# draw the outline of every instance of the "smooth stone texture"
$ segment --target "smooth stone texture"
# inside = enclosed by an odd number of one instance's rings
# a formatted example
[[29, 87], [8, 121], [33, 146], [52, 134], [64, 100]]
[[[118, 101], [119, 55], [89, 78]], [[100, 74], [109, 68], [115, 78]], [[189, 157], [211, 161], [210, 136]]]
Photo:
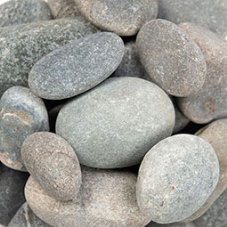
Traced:
[[74, 40], [80, 38], [97, 31], [89, 22], [76, 18], [74, 19], [63, 19], [40, 22], [23, 25], [8, 27], [0, 29], [0, 51], [1, 55], [0, 68], [0, 96], [5, 90], [14, 85], [20, 85], [27, 86], [27, 82], [28, 74], [35, 63], [47, 54], [60, 47], [65, 45]]
[[227, 186], [227, 119], [222, 119], [224, 120], [219, 120], [215, 121], [197, 132], [197, 135], [204, 139], [211, 144], [215, 151], [218, 157], [220, 166], [220, 172], [219, 181], [215, 189], [206, 202], [202, 207], [191, 216], [185, 220], [188, 221], [192, 221], [198, 218], [204, 214], [221, 194], [226, 190]]
[[35, 215], [30, 208], [27, 203], [24, 203], [17, 212], [13, 218], [10, 222], [8, 226], [9, 227], [50, 227], [49, 225], [44, 222]]
[[145, 22], [156, 18], [158, 13], [158, 4], [157, 0], [114, 0], [116, 1], [108, 0], [75, 0], [76, 3], [79, 9], [84, 16], [95, 25], [101, 29], [114, 32], [122, 36], [130, 36], [135, 35]]
[[62, 203], [48, 196], [35, 181], [31, 177], [28, 181], [25, 188], [25, 193], [27, 201], [34, 213], [50, 225], [57, 227], [66, 227], [70, 226], [77, 227], [103, 227], [110, 226], [123, 227], [127, 226], [136, 227], [144, 226], [151, 221], [148, 219], [140, 212], [136, 200], [135, 190], [136, 180], [136, 175], [125, 171], [107, 171], [91, 169], [82, 169], [83, 183], [81, 190], [81, 196], [76, 199], [73, 203]]
[[194, 223], [190, 222], [192, 223], [178, 223], [168, 224], [164, 224], [164, 225], [152, 222], [150, 224], [145, 227], [196, 227]]
[[119, 168], [126, 167], [138, 164], [149, 149], [159, 141], [171, 135], [175, 122], [175, 114], [173, 104], [169, 98], [159, 87], [152, 83], [138, 78], [128, 77], [116, 77], [107, 80], [99, 86], [66, 104], [60, 111], [57, 118], [56, 127], [56, 132], [70, 143], [77, 153], [80, 163], [87, 166], [98, 168]]
[[29, 75], [28, 82], [30, 89], [38, 96], [46, 99], [55, 100], [66, 99], [82, 93], [94, 87], [110, 76], [116, 69], [119, 65], [124, 55], [124, 45], [122, 39], [114, 33], [104, 32], [99, 32], [78, 40], [52, 52], [44, 57], [34, 65]]
[[191, 22], [199, 25], [208, 27], [213, 31], [221, 35], [227, 34], [227, 0], [207, 0], [203, 1], [199, 0], [190, 0], [186, 1], [178, 0], [159, 0], [159, 17], [169, 20], [177, 24], [184, 22]]
[[197, 136], [184, 134], [179, 134], [163, 140], [157, 144], [147, 153], [142, 162], [139, 171], [137, 185], [137, 201], [141, 211], [148, 216], [155, 222], [162, 224], [167, 224], [182, 221], [190, 216], [204, 204], [215, 188], [218, 182], [219, 174], [219, 164], [218, 159], [212, 147], [209, 143]]
[[42, 100], [34, 95], [28, 88], [23, 87], [19, 86], [15, 86], [7, 90], [3, 95], [0, 100], [0, 160], [7, 166], [14, 169], [19, 170], [25, 170], [23, 164], [21, 160], [21, 152], [20, 152], [22, 144], [26, 138], [26, 137], [35, 132], [40, 131], [48, 131], [49, 129], [48, 114], [45, 106]]
[[206, 76], [206, 63], [201, 51], [195, 42], [191, 40], [187, 34], [180, 28], [176, 25], [166, 20], [156, 19], [158, 20], [153, 20], [145, 24], [138, 33], [136, 43], [140, 59], [151, 79], [167, 92], [174, 96], [185, 97], [199, 91], [203, 86]]
[[13, 170], [3, 166], [1, 166], [0, 169], [0, 223], [4, 225], [7, 225], [15, 214], [21, 205], [25, 202], [24, 193], [23, 194], [25, 184], [27, 180], [27, 174]]
[[68, 201], [73, 199], [78, 193], [80, 189], [81, 181], [81, 172], [79, 162], [75, 153], [73, 149], [64, 139], [57, 135], [52, 133], [46, 132], [39, 132], [33, 134], [26, 138], [22, 146], [21, 150], [21, 154], [23, 162], [27, 170], [31, 175], [41, 186], [48, 194], [58, 200], [63, 201]]
[[186, 31], [188, 34], [199, 46], [205, 57], [206, 62], [207, 66], [207, 76], [203, 88], [196, 94], [179, 100], [179, 107], [184, 114], [192, 121], [196, 123], [207, 123], [213, 120], [225, 117], [227, 117], [227, 102], [226, 98], [227, 92], [227, 43], [210, 31], [192, 24], [188, 23], [184, 23], [179, 26]]
[[51, 19], [51, 15], [50, 10], [48, 6], [44, 1], [40, 0], [9, 0], [0, 6], [0, 27], [9, 26], [13, 25], [29, 23], [38, 21], [49, 20]]

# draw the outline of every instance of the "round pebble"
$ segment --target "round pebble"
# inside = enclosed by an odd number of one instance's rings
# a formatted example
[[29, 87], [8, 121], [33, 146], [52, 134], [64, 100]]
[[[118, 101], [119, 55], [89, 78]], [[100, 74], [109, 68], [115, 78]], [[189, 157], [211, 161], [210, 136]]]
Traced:
[[201, 89], [204, 83], [206, 76], [206, 62], [200, 49], [195, 42], [191, 40], [187, 34], [180, 28], [176, 25], [166, 20], [156, 19], [158, 20], [153, 20], [145, 24], [141, 29], [138, 34], [136, 42], [140, 59], [151, 79], [170, 94], [174, 96], [185, 97], [193, 94]]
[[138, 78], [130, 77], [119, 77], [109, 79], [96, 88], [69, 102], [60, 110], [56, 124], [56, 132], [70, 143], [77, 153], [80, 163], [87, 166], [98, 168], [119, 168], [126, 167], [138, 164], [149, 149], [159, 141], [171, 135], [175, 122], [175, 114], [173, 104], [169, 98], [159, 87], [152, 83]]
[[137, 185], [137, 199], [140, 210], [154, 221], [161, 224], [165, 224], [179, 222], [190, 216], [204, 204], [215, 188], [218, 182], [219, 176], [219, 164], [218, 159], [212, 147], [209, 143], [197, 136], [184, 134], [179, 134], [163, 140], [157, 144], [147, 153], [142, 162], [139, 171]]
[[29, 75], [28, 82], [30, 89], [38, 96], [46, 99], [57, 100], [72, 97], [82, 93], [94, 87], [110, 76], [116, 69], [119, 65], [124, 55], [124, 45], [122, 39], [114, 33], [102, 32], [90, 35], [69, 44], [47, 55], [35, 64]]

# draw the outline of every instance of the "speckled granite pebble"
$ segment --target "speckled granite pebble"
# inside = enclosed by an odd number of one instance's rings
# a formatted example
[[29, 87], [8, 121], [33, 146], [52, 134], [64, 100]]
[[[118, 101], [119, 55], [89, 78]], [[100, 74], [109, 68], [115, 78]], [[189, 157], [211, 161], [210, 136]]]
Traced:
[[48, 116], [47, 111], [43, 102], [40, 98], [37, 97], [27, 88], [19, 86], [16, 86], [9, 89], [5, 92], [1, 98], [0, 103], [0, 159], [3, 163], [11, 168], [18, 170], [25, 170], [23, 165], [21, 161], [21, 155], [20, 150], [23, 143], [27, 136], [37, 131], [48, 131], [49, 129]]
[[98, 168], [118, 168], [130, 166], [138, 164], [142, 159], [146, 152], [156, 143], [171, 134], [175, 123], [175, 114], [173, 104], [169, 98], [159, 87], [152, 83], [142, 79], [131, 77], [117, 77], [109, 79], [94, 89], [74, 99], [65, 105], [59, 112], [56, 125], [56, 132], [70, 143], [74, 148], [81, 164]]
[[199, 91], [203, 86], [206, 76], [206, 63], [203, 55], [200, 49], [195, 42], [191, 40], [187, 34], [180, 28], [176, 25], [166, 20], [156, 19], [158, 20], [153, 20], [145, 24], [141, 29], [138, 34], [136, 42], [140, 59], [151, 79], [166, 91], [173, 96], [185, 97]]
[[190, 216], [204, 204], [215, 188], [218, 182], [219, 174], [219, 164], [218, 159], [212, 147], [209, 143], [197, 136], [184, 134], [179, 134], [163, 140], [157, 144], [147, 153], [142, 162], [139, 171], [137, 185], [137, 202], [142, 212], [148, 216], [154, 221], [161, 224], [165, 224], [179, 222]]
[[30, 89], [38, 96], [47, 99], [56, 100], [69, 98], [82, 93], [94, 87], [110, 76], [116, 69], [119, 65], [124, 55], [124, 45], [122, 39], [116, 34], [108, 32], [101, 32], [84, 37], [54, 51], [44, 57], [34, 65], [29, 75], [28, 82]]

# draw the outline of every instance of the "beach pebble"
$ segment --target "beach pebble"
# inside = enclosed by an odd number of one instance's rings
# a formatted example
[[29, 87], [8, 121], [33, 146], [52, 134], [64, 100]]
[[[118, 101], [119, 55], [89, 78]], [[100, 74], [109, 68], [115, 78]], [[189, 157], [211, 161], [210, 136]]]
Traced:
[[0, 68], [0, 96], [8, 88], [14, 85], [20, 85], [27, 86], [27, 82], [28, 74], [35, 63], [45, 55], [62, 46], [63, 46], [76, 39], [83, 37], [96, 31], [95, 27], [84, 21], [77, 18], [73, 19], [63, 19], [41, 22], [33, 23], [25, 25], [13, 26], [0, 29], [0, 51], [1, 55]]
[[114, 0], [116, 1], [108, 0], [75, 0], [76, 4], [83, 15], [95, 25], [101, 29], [114, 32], [122, 36], [130, 36], [135, 35], [145, 22], [156, 18], [158, 13], [158, 4], [157, 0]]
[[185, 97], [193, 94], [201, 89], [204, 83], [206, 76], [206, 63], [203, 55], [197, 44], [192, 40], [189, 37], [183, 30], [173, 23], [160, 19], [153, 20], [145, 24], [141, 29], [138, 34], [136, 42], [140, 59], [152, 81], [153, 81], [170, 94], [174, 96]]
[[119, 65], [124, 55], [124, 45], [122, 40], [117, 34], [106, 32], [98, 32], [100, 33], [93, 34], [80, 39], [52, 52], [44, 57], [34, 65], [29, 75], [28, 82], [30, 89], [38, 96], [47, 99], [55, 100], [64, 99], [78, 95], [94, 87], [110, 76], [116, 69]]
[[61, 201], [68, 201], [73, 199], [78, 193], [80, 188], [81, 182], [81, 172], [79, 163], [76, 155], [72, 147], [63, 139], [59, 136], [55, 134], [47, 132], [37, 132], [27, 137], [22, 146], [21, 150], [21, 154], [23, 162], [27, 170], [31, 175], [41, 186], [49, 195]]
[[40, 131], [48, 131], [49, 129], [48, 114], [45, 106], [42, 100], [34, 95], [29, 89], [24, 87], [19, 86], [15, 86], [8, 89], [3, 95], [0, 100], [0, 160], [7, 166], [14, 169], [19, 170], [25, 170], [23, 164], [21, 160], [21, 147], [26, 137], [35, 132]]
[[109, 79], [94, 89], [72, 100], [63, 107], [59, 112], [56, 124], [56, 133], [66, 139], [74, 148], [78, 156], [80, 163], [87, 166], [98, 168], [117, 168], [126, 167], [139, 164], [146, 152], [154, 145], [161, 140], [171, 135], [175, 122], [175, 114], [173, 104], [167, 95], [156, 85], [148, 81], [142, 79], [131, 77], [117, 77]]
[[218, 159], [212, 147], [209, 143], [197, 136], [184, 134], [179, 134], [163, 140], [157, 144], [147, 153], [142, 162], [139, 171], [137, 185], [137, 201], [141, 211], [149, 217], [155, 222], [162, 224], [167, 224], [176, 222], [180, 222], [190, 216], [204, 204], [215, 188], [218, 182], [219, 176], [219, 164]]

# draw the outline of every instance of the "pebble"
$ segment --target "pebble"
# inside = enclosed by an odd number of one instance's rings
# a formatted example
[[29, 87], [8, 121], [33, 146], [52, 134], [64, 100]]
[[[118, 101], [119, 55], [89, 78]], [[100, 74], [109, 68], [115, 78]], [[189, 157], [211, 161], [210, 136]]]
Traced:
[[[144, 226], [151, 221], [148, 219], [140, 212], [136, 200], [136, 192], [135, 188], [136, 184], [136, 175], [125, 171], [113, 171], [89, 169], [83, 168], [82, 173], [83, 182], [80, 199], [78, 196], [78, 202], [74, 201], [74, 203], [62, 203], [47, 195], [35, 181], [31, 177], [28, 181], [25, 188], [25, 193], [27, 201], [34, 213], [47, 223], [56, 227], [66, 227], [70, 226], [77, 227], [94, 227], [98, 226], [101, 227], [112, 226], [123, 227], [128, 226], [135, 227]], [[54, 206], [57, 209], [53, 209]]]
[[116, 69], [119, 65], [124, 55], [124, 45], [122, 39], [116, 34], [108, 32], [100, 32], [85, 37], [75, 41], [52, 52], [44, 57], [34, 65], [29, 75], [28, 82], [29, 86], [34, 93], [38, 96], [46, 99], [57, 100], [69, 98], [80, 94], [94, 87], [110, 76]]
[[13, 25], [29, 23], [38, 21], [49, 20], [51, 19], [51, 15], [50, 10], [48, 6], [44, 1], [40, 0], [10, 0], [0, 5], [0, 27], [9, 26]]
[[80, 189], [81, 181], [81, 172], [79, 162], [75, 153], [72, 147], [63, 139], [59, 136], [55, 134], [47, 132], [37, 132], [27, 137], [22, 146], [21, 150], [21, 154], [23, 162], [26, 168], [31, 175], [41, 186], [48, 194], [58, 200], [63, 201], [68, 201], [73, 199], [78, 193]]
[[70, 143], [77, 153], [80, 163], [87, 166], [98, 168], [121, 168], [139, 164], [146, 152], [155, 144], [161, 140], [171, 135], [175, 122], [175, 114], [173, 104], [167, 95], [156, 85], [148, 81], [132, 77], [115, 77], [107, 80], [99, 86], [92, 90], [72, 100], [61, 109], [58, 115], [56, 125], [56, 132]]
[[21, 152], [20, 152], [22, 144], [27, 136], [37, 131], [49, 131], [48, 114], [46, 108], [42, 100], [34, 95], [29, 89], [21, 86], [15, 86], [8, 89], [3, 95], [0, 100], [0, 160], [7, 166], [13, 169], [20, 170], [24, 171], [25, 169], [21, 160]]
[[141, 211], [152, 219], [152, 221], [162, 224], [167, 224], [181, 221], [189, 217], [203, 205], [214, 190], [218, 182], [219, 174], [219, 164], [218, 159], [212, 147], [209, 143], [197, 136], [184, 134], [179, 134], [163, 140], [157, 144], [147, 153], [142, 162], [139, 171], [137, 185], [137, 201]]
[[0, 96], [8, 88], [14, 85], [20, 85], [27, 86], [27, 82], [28, 74], [35, 63], [47, 54], [60, 47], [65, 45], [74, 40], [80, 38], [97, 31], [93, 26], [86, 22], [77, 18], [73, 19], [63, 19], [33, 23], [25, 25], [13, 26], [0, 29], [0, 51], [1, 55], [0, 68]]
[[114, 1], [110, 0], [75, 0], [76, 3], [79, 9], [84, 16], [95, 25], [100, 28], [104, 30], [111, 31], [121, 36], [131, 36], [136, 34], [145, 22], [156, 18], [158, 13], [158, 0], [123, 0], [125, 1], [119, 0]]
[[202, 124], [211, 122], [213, 120], [220, 118], [227, 117], [227, 103], [226, 99], [227, 91], [227, 43], [221, 39], [214, 33], [208, 30], [190, 23], [184, 23], [179, 26], [186, 31], [188, 34], [199, 46], [205, 57], [207, 66], [207, 76], [203, 88], [198, 93], [186, 98], [179, 99], [178, 103], [181, 110], [190, 120], [196, 123]]
[[206, 63], [203, 55], [197, 44], [192, 40], [189, 37], [183, 30], [173, 23], [160, 19], [153, 20], [145, 24], [141, 29], [138, 34], [136, 42], [140, 59], [151, 79], [167, 92], [173, 96], [184, 97], [191, 95], [199, 91], [203, 86], [206, 76]]

